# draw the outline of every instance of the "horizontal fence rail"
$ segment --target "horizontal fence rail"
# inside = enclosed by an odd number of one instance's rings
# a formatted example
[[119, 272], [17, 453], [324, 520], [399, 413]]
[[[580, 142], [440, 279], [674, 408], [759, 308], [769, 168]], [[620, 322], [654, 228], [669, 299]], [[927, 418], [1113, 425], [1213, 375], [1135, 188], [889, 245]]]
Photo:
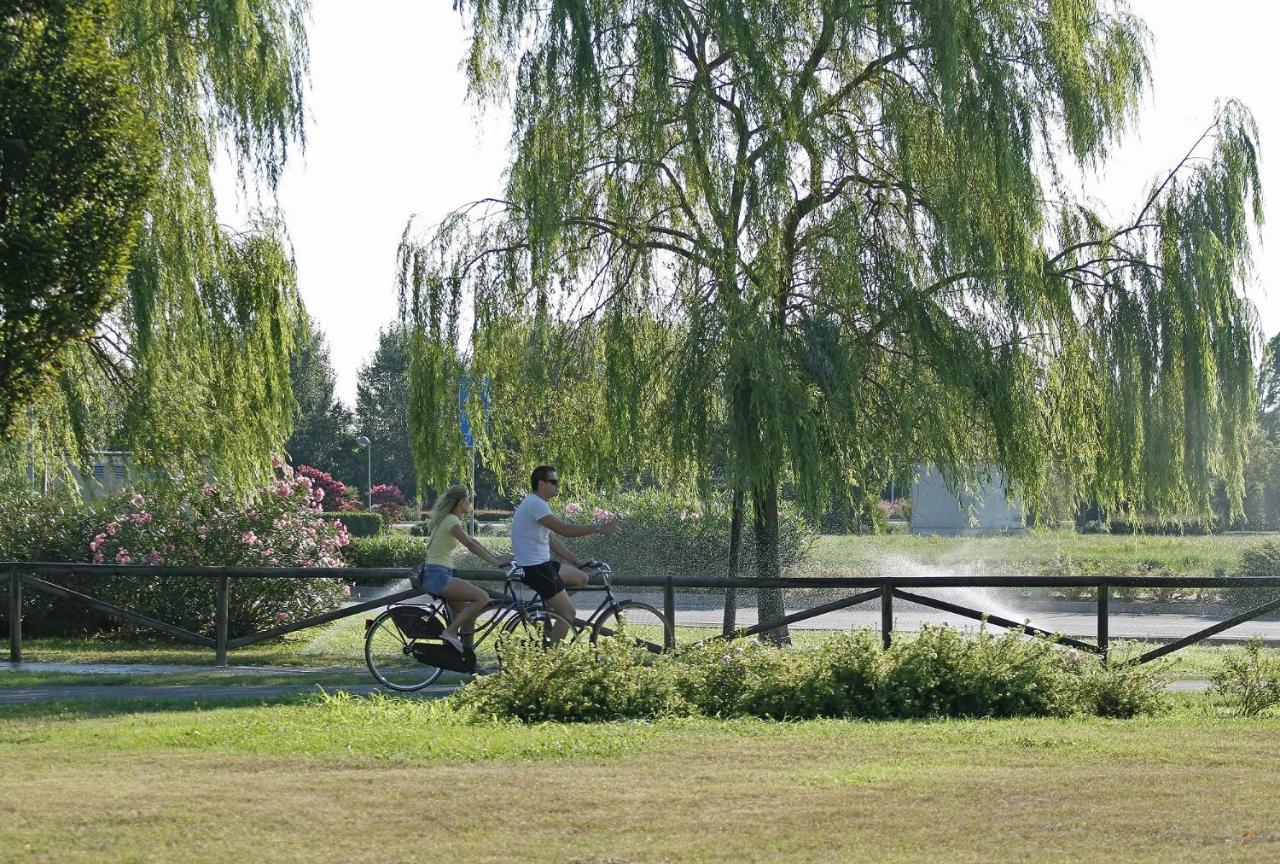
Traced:
[[[719, 639], [751, 636], [876, 599], [880, 600], [882, 638], [886, 648], [891, 644], [895, 598], [1059, 642], [1100, 656], [1106, 662], [1109, 645], [1109, 594], [1112, 587], [1167, 588], [1276, 588], [1275, 598], [1129, 661], [1145, 663], [1280, 608], [1280, 575], [1237, 577], [1089, 576], [904, 576], [785, 578], [626, 575], [612, 574], [613, 586], [662, 589], [667, 622], [675, 626], [675, 589], [847, 589], [861, 592], [742, 629], [728, 629]], [[22, 662], [22, 609], [24, 588], [75, 602], [190, 643], [214, 648], [217, 665], [226, 665], [227, 651], [421, 596], [421, 592], [411, 588], [256, 633], [228, 638], [228, 599], [237, 578], [338, 579], [349, 582], [407, 579], [411, 569], [400, 567], [366, 568], [319, 567], [307, 568], [91, 564], [60, 562], [0, 562], [0, 578], [7, 582], [10, 662]], [[946, 601], [916, 594], [912, 589], [952, 587], [1015, 588], [1096, 588], [1098, 637], [1093, 644]], [[189, 577], [215, 580], [215, 636], [210, 638], [109, 603], [47, 580], [66, 576]], [[458, 576], [481, 583], [503, 583], [503, 570], [457, 570]], [[601, 591], [601, 586], [591, 586], [581, 591]]]

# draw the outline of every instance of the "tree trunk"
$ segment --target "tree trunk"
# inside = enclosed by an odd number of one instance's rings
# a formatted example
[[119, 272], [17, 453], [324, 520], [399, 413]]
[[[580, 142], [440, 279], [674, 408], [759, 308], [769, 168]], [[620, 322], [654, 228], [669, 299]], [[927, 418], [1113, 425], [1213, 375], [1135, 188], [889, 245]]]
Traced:
[[[780, 576], [780, 561], [778, 537], [778, 492], [776, 483], [771, 481], [764, 484], [757, 484], [753, 492], [755, 542], [756, 546], [756, 566], [758, 578], [776, 578]], [[782, 588], [762, 588], [757, 591], [757, 605], [760, 622], [781, 618], [785, 614]], [[760, 634], [762, 642], [783, 645], [791, 643], [786, 625]]]
[[[743, 513], [743, 494], [741, 488], [735, 488], [732, 499], [732, 503], [728, 565], [728, 574], [731, 578], [738, 576], [741, 571], [740, 560], [741, 533]], [[736, 588], [730, 587], [725, 590], [722, 634], [728, 638], [736, 628]]]

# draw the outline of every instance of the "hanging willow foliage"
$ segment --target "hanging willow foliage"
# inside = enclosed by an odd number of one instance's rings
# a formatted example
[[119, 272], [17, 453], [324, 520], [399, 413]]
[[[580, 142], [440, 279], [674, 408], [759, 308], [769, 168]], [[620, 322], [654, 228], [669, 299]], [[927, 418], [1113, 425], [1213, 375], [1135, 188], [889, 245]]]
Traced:
[[218, 224], [212, 177], [216, 152], [222, 146], [237, 167], [245, 194], [273, 193], [291, 145], [303, 141], [303, 95], [308, 68], [305, 0], [115, 0], [111, 22], [113, 54], [136, 87], [141, 108], [159, 132], [159, 173], [131, 259], [125, 299], [105, 314], [91, 339], [67, 344], [57, 393], [30, 406], [7, 456], [8, 464], [20, 464], [32, 446], [42, 467], [60, 471], [69, 455], [107, 446], [132, 451], [139, 466], [168, 472], [212, 469], [221, 481], [243, 489], [260, 482], [290, 429], [294, 405], [288, 375], [288, 360], [306, 326], [287, 237], [278, 219], [267, 215], [250, 231], [239, 235]]
[[[474, 308], [470, 364], [504, 369], [512, 412], [528, 426], [496, 428], [485, 446], [554, 457], [614, 476], [599, 442], [642, 440], [646, 458], [708, 470], [726, 459], [731, 483], [753, 493], [763, 576], [777, 570], [767, 539], [777, 527], [777, 490], [785, 480], [813, 510], [841, 487], [879, 490], [896, 463], [931, 462], [957, 483], [1000, 464], [1015, 493], [1042, 499], [1051, 477], [1064, 476], [1076, 499], [1097, 499], [1110, 509], [1209, 515], [1213, 477], [1221, 477], [1238, 512], [1244, 449], [1254, 407], [1252, 309], [1240, 294], [1262, 212], [1254, 124], [1243, 105], [1226, 103], [1188, 158], [1159, 179], [1128, 221], [1113, 225], [1082, 204], [1060, 169], [1095, 169], [1131, 123], [1148, 79], [1145, 29], [1120, 3], [1106, 0], [969, 0], [965, 2], [586, 0], [457, 0], [472, 38], [467, 66], [476, 98], [514, 100], [513, 151], [504, 198], [463, 208], [426, 236], [405, 235], [401, 303], [424, 348], [413, 378], [419, 424], [442, 418], [455, 401], [457, 314]], [[630, 371], [584, 383], [565, 372], [574, 333], [603, 332], [614, 321], [627, 335], [603, 342], [602, 357]], [[609, 429], [577, 437], [563, 403], [585, 386], [598, 389]], [[442, 433], [417, 436], [417, 458], [441, 476], [456, 458]]]

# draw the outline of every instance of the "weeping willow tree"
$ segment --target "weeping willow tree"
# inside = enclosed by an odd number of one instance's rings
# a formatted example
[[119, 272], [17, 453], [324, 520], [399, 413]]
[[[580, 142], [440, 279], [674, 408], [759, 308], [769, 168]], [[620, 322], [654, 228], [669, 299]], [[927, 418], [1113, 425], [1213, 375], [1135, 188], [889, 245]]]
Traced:
[[243, 233], [219, 225], [212, 173], [220, 148], [236, 167], [244, 195], [270, 199], [291, 147], [303, 140], [303, 96], [307, 71], [306, 0], [114, 0], [107, 23], [112, 55], [136, 91], [139, 107], [157, 129], [158, 175], [128, 260], [130, 268], [122, 298], [105, 310], [87, 338], [71, 338], [62, 347], [56, 389], [29, 405], [5, 454], [10, 470], [28, 462], [59, 471], [71, 455], [105, 447], [131, 450], [138, 465], [168, 474], [209, 470], [231, 486], [243, 488], [262, 478], [290, 430], [294, 408], [288, 363], [305, 325], [288, 238], [279, 219], [268, 214]]
[[[405, 306], [431, 350], [415, 372], [422, 416], [451, 401], [450, 379], [437, 374], [459, 309], [474, 308], [476, 340], [524, 345], [549, 339], [550, 322], [667, 321], [678, 327], [677, 348], [656, 358], [617, 339], [609, 362], [659, 367], [600, 381], [612, 404], [635, 403], [638, 382], [662, 382], [667, 396], [661, 415], [612, 413], [610, 435], [652, 434], [658, 418], [672, 458], [706, 472], [723, 452], [731, 485], [749, 494], [762, 576], [777, 575], [777, 504], [783, 482], [813, 511], [840, 487], [878, 491], [896, 459], [935, 463], [956, 484], [999, 464], [1015, 494], [1039, 500], [1053, 471], [1063, 472], [1075, 498], [1096, 498], [1112, 509], [1209, 514], [1214, 476], [1222, 477], [1238, 510], [1246, 434], [1254, 406], [1252, 309], [1241, 295], [1261, 206], [1254, 126], [1245, 107], [1226, 103], [1184, 162], [1159, 175], [1130, 218], [1113, 224], [1080, 199], [1078, 175], [1098, 168], [1132, 122], [1149, 75], [1144, 26], [1122, 4], [1103, 0], [969, 0], [962, 2], [556, 0], [543, 4], [457, 0], [471, 40], [465, 69], [480, 101], [513, 100], [512, 155], [504, 197], [462, 210], [415, 247]], [[516, 386], [523, 394], [552, 383], [535, 368]], [[762, 598], [762, 615], [781, 610], [775, 596]]]
[[107, 7], [104, 3], [34, 1], [10, 4], [0, 13], [0, 433], [11, 430], [17, 411], [51, 383], [59, 350], [68, 341], [82, 336], [118, 298], [151, 176], [150, 129], [118, 61], [112, 57], [106, 31]]

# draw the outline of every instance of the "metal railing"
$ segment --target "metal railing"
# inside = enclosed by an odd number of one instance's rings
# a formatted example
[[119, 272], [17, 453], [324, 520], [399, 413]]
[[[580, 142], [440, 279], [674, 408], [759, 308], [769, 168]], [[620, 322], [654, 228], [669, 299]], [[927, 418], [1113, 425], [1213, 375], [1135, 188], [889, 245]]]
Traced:
[[[879, 599], [881, 637], [886, 649], [891, 644], [894, 625], [894, 599], [901, 600], [1054, 641], [1096, 655], [1106, 662], [1109, 650], [1109, 597], [1111, 588], [1275, 588], [1277, 597], [1189, 635], [1155, 648], [1129, 662], [1146, 663], [1280, 608], [1280, 575], [1264, 577], [936, 576], [830, 577], [761, 579], [745, 577], [656, 576], [614, 574], [611, 580], [614, 586], [658, 588], [664, 592], [664, 614], [673, 627], [676, 623], [675, 589], [856, 589], [859, 593], [723, 634], [720, 638], [742, 638]], [[27, 589], [75, 602], [190, 643], [214, 649], [216, 665], [226, 665], [228, 651], [419, 596], [422, 592], [412, 588], [251, 634], [228, 638], [228, 608], [233, 579], [247, 577], [300, 579], [333, 578], [354, 582], [370, 579], [405, 579], [409, 568], [283, 568], [196, 566], [100, 565], [59, 562], [0, 562], [0, 578], [8, 582], [10, 662], [22, 662], [22, 593]], [[202, 635], [51, 582], [49, 578], [91, 576], [185, 577], [215, 579], [214, 637]], [[915, 592], [920, 589], [949, 587], [1024, 588], [1096, 588], [1096, 641], [1088, 642]], [[460, 570], [458, 575], [477, 582], [502, 582], [503, 574], [495, 570]]]

